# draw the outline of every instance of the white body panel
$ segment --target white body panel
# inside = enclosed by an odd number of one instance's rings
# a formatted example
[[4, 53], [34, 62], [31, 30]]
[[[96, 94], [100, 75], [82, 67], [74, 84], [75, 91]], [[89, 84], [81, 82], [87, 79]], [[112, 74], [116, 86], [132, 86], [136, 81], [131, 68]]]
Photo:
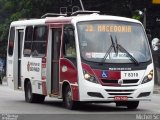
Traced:
[[[150, 64], [147, 68], [146, 70], [140, 71], [135, 71], [139, 73], [140, 73], [139, 79], [140, 79], [138, 83], [134, 86], [124, 87], [126, 86], [121, 87], [107, 86], [103, 86], [99, 84], [92, 83], [85, 80], [83, 76], [83, 71], [82, 73], [80, 69], [79, 72], [79, 85], [80, 101], [114, 101], [114, 97], [115, 95], [110, 95], [108, 94], [116, 93], [118, 92], [108, 92], [105, 90], [116, 90], [120, 91], [127, 90], [135, 90], [131, 92], [122, 92], [125, 93], [131, 93], [131, 95], [126, 95], [128, 96], [128, 100], [135, 101], [147, 100], [151, 100], [151, 97], [153, 93], [154, 83], [154, 79], [147, 83], [143, 84], [140, 83], [142, 82], [144, 77], [149, 71], [153, 69], [153, 64]], [[104, 98], [92, 97], [87, 94], [89, 92], [94, 92], [101, 93]], [[150, 96], [144, 97], [137, 98], [140, 93], [144, 93], [142, 92], [151, 92]], [[125, 96], [123, 95], [116, 95], [118, 96]], [[126, 77], [122, 76], [122, 79]], [[123, 75], [123, 71], [121, 74]], [[134, 71], [129, 71], [132, 72]], [[127, 72], [129, 72], [128, 70]], [[121, 91], [120, 93], [122, 93]]]
[[[19, 45], [18, 41], [19, 43], [18, 38], [19, 40], [18, 35], [18, 30], [23, 30], [26, 28], [23, 26], [16, 26], [15, 29], [15, 36], [14, 45], [13, 54], [12, 56], [8, 55], [8, 52], [7, 55], [7, 73], [6, 71], [7, 75], [7, 80], [9, 87], [16, 90], [17, 88], [18, 90], [18, 60], [21, 58], [18, 58], [18, 43]], [[22, 42], [23, 44], [24, 36], [23, 34]]]
[[[18, 49], [17, 30], [21, 29], [25, 30], [25, 28], [26, 26], [37, 25], [45, 25], [45, 19], [34, 19], [32, 20], [24, 20], [16, 21], [11, 23], [10, 27], [15, 27], [15, 35], [14, 48], [13, 55], [11, 56], [9, 56], [7, 52], [7, 79], [9, 87], [16, 90], [17, 88], [18, 90]], [[21, 54], [22, 52], [21, 63], [21, 86], [24, 91], [24, 80], [27, 79], [31, 80], [31, 84], [33, 85], [33, 92], [36, 93], [42, 94], [42, 82], [39, 81], [41, 81], [41, 58], [24, 57], [23, 54], [24, 43], [24, 39], [23, 37], [22, 45], [22, 49]], [[40, 66], [38, 66], [39, 70], [39, 72], [31, 71], [27, 71], [27, 62], [38, 63]], [[24, 37], [25, 35], [25, 31], [24, 32]]]
[[[47, 52], [47, 56], [46, 69], [47, 67], [46, 72], [46, 76], [47, 82], [46, 80], [47, 88], [47, 93], [51, 93], [51, 56], [52, 52], [50, 51], [52, 51], [51, 44], [52, 46], [52, 41], [50, 41], [52, 40], [48, 41], [48, 47]], [[50, 40], [52, 38], [51, 34], [52, 32], [50, 28], [49, 31], [49, 36], [48, 36]]]
[[29, 79], [31, 81], [33, 93], [37, 93], [42, 94], [42, 84], [41, 79], [42, 81], [41, 74], [41, 60], [42, 62], [41, 58], [27, 58], [23, 57], [22, 60], [22, 74], [21, 74], [23, 78], [22, 79], [23, 90], [24, 88], [24, 81], [25, 79]]
[[7, 59], [7, 73], [6, 71], [8, 85], [10, 88], [14, 89], [14, 85], [13, 76], [14, 71], [13, 73], [14, 70], [13, 67], [13, 56], [11, 57], [8, 56]]

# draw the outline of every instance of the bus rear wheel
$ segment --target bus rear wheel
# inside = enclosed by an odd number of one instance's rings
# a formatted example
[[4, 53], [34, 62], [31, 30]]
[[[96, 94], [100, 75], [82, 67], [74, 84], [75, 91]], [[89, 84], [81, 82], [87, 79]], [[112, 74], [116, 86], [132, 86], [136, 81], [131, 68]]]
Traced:
[[72, 110], [76, 108], [76, 102], [72, 100], [72, 94], [70, 86], [69, 85], [65, 87], [63, 99], [64, 105], [66, 108]]
[[31, 103], [40, 103], [44, 102], [45, 98], [45, 96], [44, 95], [36, 94], [32, 93], [32, 87], [30, 82], [27, 82], [25, 88], [25, 101]]

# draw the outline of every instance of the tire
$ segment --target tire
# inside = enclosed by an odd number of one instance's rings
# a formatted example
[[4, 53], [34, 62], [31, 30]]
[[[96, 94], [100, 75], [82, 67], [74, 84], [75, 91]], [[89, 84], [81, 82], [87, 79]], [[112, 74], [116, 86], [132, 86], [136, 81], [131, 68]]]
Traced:
[[126, 106], [127, 106], [128, 109], [133, 109], [131, 110], [136, 109], [137, 109], [138, 105], [139, 105], [139, 101], [128, 101]]
[[25, 88], [25, 101], [29, 103], [40, 103], [44, 102], [45, 98], [45, 96], [44, 95], [36, 94], [32, 93], [32, 89], [31, 84], [30, 82], [27, 82]]
[[76, 102], [72, 100], [72, 94], [70, 86], [69, 85], [65, 87], [63, 99], [64, 104], [65, 108], [72, 110], [76, 108]]

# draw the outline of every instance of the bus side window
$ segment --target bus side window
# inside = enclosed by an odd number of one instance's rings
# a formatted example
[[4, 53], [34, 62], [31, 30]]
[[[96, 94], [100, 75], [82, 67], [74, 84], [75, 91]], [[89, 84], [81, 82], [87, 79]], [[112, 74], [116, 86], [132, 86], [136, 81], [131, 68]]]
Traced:
[[13, 55], [14, 43], [15, 33], [15, 29], [16, 28], [12, 27], [11, 26], [9, 39], [8, 49], [8, 53], [11, 57]]
[[31, 46], [32, 42], [33, 30], [33, 26], [29, 26], [26, 28], [26, 32], [24, 44], [24, 49], [23, 53], [24, 57], [29, 57], [31, 54]]
[[65, 29], [64, 32], [64, 55], [67, 57], [76, 57], [76, 50], [75, 41], [74, 30], [72, 29]]
[[36, 26], [34, 29], [33, 41], [32, 48], [32, 56], [37, 57], [44, 57], [46, 53], [47, 41], [47, 32], [48, 34], [47, 26]]

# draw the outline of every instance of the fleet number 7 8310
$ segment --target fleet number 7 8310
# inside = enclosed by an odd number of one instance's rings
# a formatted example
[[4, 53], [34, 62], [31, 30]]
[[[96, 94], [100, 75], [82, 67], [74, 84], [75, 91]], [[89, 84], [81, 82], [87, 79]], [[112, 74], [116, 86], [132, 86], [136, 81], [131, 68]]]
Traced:
[[127, 77], [138, 77], [138, 73], [124, 73], [124, 76]]

